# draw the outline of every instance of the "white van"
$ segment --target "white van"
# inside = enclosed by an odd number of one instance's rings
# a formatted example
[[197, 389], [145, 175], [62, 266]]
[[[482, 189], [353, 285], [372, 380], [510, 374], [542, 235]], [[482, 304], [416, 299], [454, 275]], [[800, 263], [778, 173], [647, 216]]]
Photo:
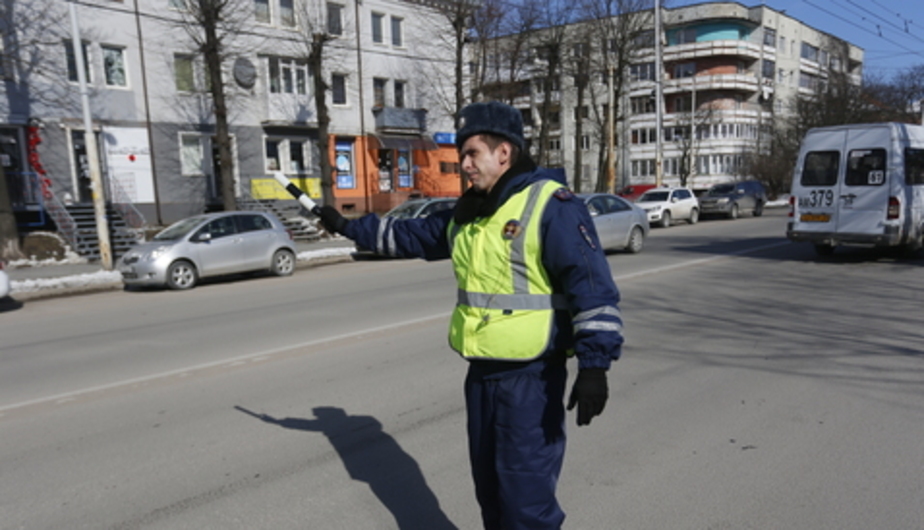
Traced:
[[815, 128], [810, 130], [803, 140], [793, 178], [790, 202], [792, 218], [787, 227], [787, 236], [790, 240], [812, 242], [820, 255], [830, 255], [838, 245], [891, 247], [900, 245], [914, 251], [922, 247], [924, 196], [924, 126], [897, 123], [876, 123]]

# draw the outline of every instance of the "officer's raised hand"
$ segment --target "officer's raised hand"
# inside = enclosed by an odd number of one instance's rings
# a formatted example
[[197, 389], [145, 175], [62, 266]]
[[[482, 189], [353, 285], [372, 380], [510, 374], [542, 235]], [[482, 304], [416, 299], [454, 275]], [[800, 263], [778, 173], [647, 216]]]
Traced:
[[586, 368], [579, 371], [570, 396], [567, 408], [570, 412], [577, 405], [578, 409], [577, 416], [577, 426], [589, 425], [592, 418], [599, 415], [603, 412], [608, 396], [608, 385], [606, 371], [601, 368]]
[[344, 229], [348, 223], [348, 220], [335, 208], [329, 205], [320, 206], [320, 211], [318, 215], [323, 226], [328, 232], [342, 234]]

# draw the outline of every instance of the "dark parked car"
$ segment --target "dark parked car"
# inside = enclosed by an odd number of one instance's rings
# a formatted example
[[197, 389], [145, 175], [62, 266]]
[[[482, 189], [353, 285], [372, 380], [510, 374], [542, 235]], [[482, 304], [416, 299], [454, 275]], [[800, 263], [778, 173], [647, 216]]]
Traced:
[[154, 236], [152, 240], [129, 249], [117, 264], [125, 285], [158, 285], [180, 290], [194, 287], [200, 278], [254, 271], [266, 271], [279, 276], [290, 276], [295, 269], [296, 253], [291, 234], [274, 215], [249, 211], [204, 214], [184, 219], [171, 225]]
[[755, 216], [761, 216], [768, 197], [763, 186], [758, 180], [714, 184], [699, 200], [702, 215], [721, 215], [731, 219], [735, 219], [744, 213], [750, 213]]

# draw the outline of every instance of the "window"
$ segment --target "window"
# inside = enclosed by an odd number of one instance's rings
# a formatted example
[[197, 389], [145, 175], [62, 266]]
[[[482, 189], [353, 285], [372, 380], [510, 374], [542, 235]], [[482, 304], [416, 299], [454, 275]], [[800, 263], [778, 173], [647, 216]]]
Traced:
[[589, 106], [582, 106], [580, 107], [574, 107], [574, 119], [576, 120], [589, 119]]
[[343, 35], [343, 23], [342, 19], [344, 6], [337, 4], [327, 3], [327, 30], [330, 35]]
[[685, 63], [676, 64], [674, 68], [674, 78], [687, 78], [695, 76], [696, 70], [696, 63], [689, 62]]
[[883, 149], [866, 149], [862, 150], [851, 150], [848, 154], [845, 182], [847, 186], [880, 186], [885, 183], [886, 167], [886, 151]]
[[630, 77], [631, 81], [655, 80], [655, 66], [653, 62], [650, 63], [636, 64], [630, 66]]
[[764, 60], [762, 64], [762, 76], [767, 79], [773, 79], [775, 71], [775, 61], [768, 60]]
[[280, 141], [272, 139], [267, 139], [265, 142], [265, 152], [266, 170], [270, 172], [279, 171], [281, 167], [280, 164]]
[[905, 172], [906, 184], [911, 185], [924, 185], [924, 150], [920, 149], [907, 148], [905, 151]]
[[655, 99], [648, 96], [643, 96], [639, 97], [632, 97], [630, 101], [631, 114], [641, 114], [652, 113], [656, 111], [655, 106]]
[[692, 109], [692, 101], [690, 95], [684, 96], [679, 96], [675, 98], [674, 103], [674, 112], [690, 112]]
[[103, 58], [105, 80], [106, 86], [118, 86], [123, 87], [127, 86], [124, 59], [124, 49], [119, 47], [105, 46], [101, 46]]
[[776, 39], [776, 30], [771, 28], [766, 28], [765, 26], [764, 30], [764, 34], [763, 45], [773, 48], [775, 47]]
[[819, 80], [817, 76], [803, 72], [800, 72], [799, 87], [814, 90], [818, 87], [818, 82]]
[[440, 172], [444, 174], [460, 174], [460, 163], [445, 162], [441, 161], [440, 164]]
[[383, 107], [385, 106], [385, 93], [387, 82], [387, 80], [382, 78], [373, 78], [373, 105]]
[[332, 103], [336, 105], [344, 105], [347, 103], [346, 82], [346, 76], [343, 74], [332, 74], [331, 84], [332, 96]]
[[[64, 43], [66, 55], [68, 79], [73, 82], [78, 82], [77, 60], [73, 49], [72, 40], [65, 40]], [[87, 83], [91, 83], [92, 81], [89, 63], [89, 55], [88, 50], [89, 44], [86, 42], [82, 42], [82, 52], [84, 67], [85, 78]]]
[[406, 86], [406, 82], [402, 81], [394, 81], [394, 106], [400, 108], [404, 108], [406, 104], [405, 101]]
[[264, 215], [258, 214], [240, 214], [233, 217], [237, 220], [238, 232], [246, 232], [266, 230], [272, 229], [272, 224]]
[[581, 138], [580, 142], [582, 151], [583, 150], [589, 150], [591, 147], [590, 135], [582, 135]]
[[283, 26], [294, 27], [296, 24], [296, 19], [294, 11], [294, 6], [293, 4], [294, 0], [279, 0], [280, 16], [280, 21]]
[[839, 166], [839, 159], [840, 153], [837, 151], [819, 151], [806, 153], [800, 182], [804, 186], [832, 186], [836, 184]]
[[549, 150], [553, 151], [557, 151], [561, 150], [561, 140], [559, 139], [550, 139], [548, 145]]
[[675, 33], [675, 37], [676, 41], [675, 44], [679, 45], [691, 43], [695, 43], [697, 38], [697, 33], [695, 28], [684, 28], [679, 30]]
[[392, 16], [390, 20], [391, 20], [391, 31], [392, 45], [396, 47], [403, 47], [403, 40], [402, 29], [403, 19], [401, 18]]
[[206, 138], [198, 135], [182, 135], [180, 149], [181, 173], [185, 176], [195, 176], [204, 174], [204, 158]]
[[819, 51], [818, 48], [807, 43], [803, 42], [801, 48], [801, 57], [807, 60], [818, 62], [818, 55]]
[[302, 141], [294, 140], [289, 140], [288, 145], [289, 162], [288, 167], [289, 172], [296, 174], [302, 174], [306, 172], [307, 168], [305, 161], [305, 150], [307, 143]]
[[379, 13], [372, 13], [372, 38], [374, 43], [384, 43], [383, 30], [383, 23], [384, 15]]
[[574, 45], [573, 52], [576, 57], [585, 57], [589, 55], [590, 49], [589, 45], [586, 43], [578, 43]]
[[[642, 30], [633, 38], [632, 43], [635, 48], [653, 48], [655, 44], [654, 30]], [[612, 41], [611, 51], [616, 51], [615, 42]]]
[[269, 0], [254, 0], [255, 17], [257, 22], [269, 24], [271, 21], [270, 11]]
[[307, 78], [308, 74], [306, 61], [275, 57], [268, 58], [269, 83], [270, 93], [283, 93], [305, 95], [307, 94]]
[[174, 55], [174, 68], [175, 84], [177, 91], [184, 92], [191, 92], [195, 90], [194, 58], [191, 55], [179, 54]]

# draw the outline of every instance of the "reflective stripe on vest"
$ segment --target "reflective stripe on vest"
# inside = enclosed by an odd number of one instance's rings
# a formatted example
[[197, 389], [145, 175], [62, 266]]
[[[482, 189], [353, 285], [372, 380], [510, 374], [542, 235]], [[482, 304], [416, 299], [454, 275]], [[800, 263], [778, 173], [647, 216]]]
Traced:
[[503, 360], [529, 360], [540, 356], [548, 346], [553, 326], [554, 310], [567, 310], [568, 304], [564, 295], [554, 293], [541, 259], [542, 255], [540, 221], [545, 207], [554, 192], [563, 186], [549, 179], [535, 183], [510, 197], [492, 216], [461, 225], [451, 223], [447, 230], [458, 287], [457, 304], [451, 320], [449, 337], [451, 346], [464, 357]]

